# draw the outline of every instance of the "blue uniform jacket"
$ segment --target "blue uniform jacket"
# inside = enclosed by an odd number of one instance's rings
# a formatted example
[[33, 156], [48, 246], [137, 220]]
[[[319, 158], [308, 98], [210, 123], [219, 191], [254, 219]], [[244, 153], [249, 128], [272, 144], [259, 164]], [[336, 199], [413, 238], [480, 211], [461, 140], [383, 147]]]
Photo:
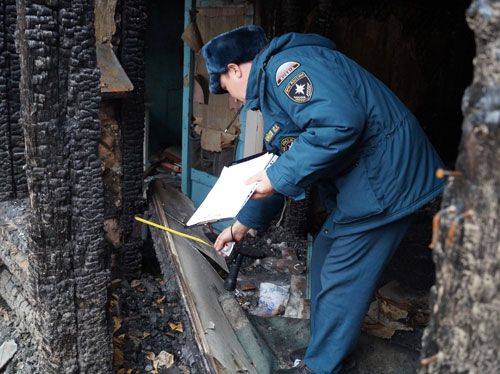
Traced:
[[313, 183], [318, 184], [322, 201], [330, 214], [323, 228], [333, 236], [349, 234], [377, 227], [408, 215], [441, 193], [445, 182], [435, 178], [435, 170], [443, 164], [414, 116], [396, 96], [379, 80], [337, 50], [331, 41], [318, 35], [290, 33], [274, 39], [253, 61], [246, 93], [246, 106], [251, 110], [260, 109], [264, 117], [265, 147], [281, 156], [266, 172], [278, 195], [262, 200], [250, 200], [236, 218], [244, 224], [260, 230], [265, 229], [281, 205], [282, 195], [297, 199], [304, 198], [304, 188]]

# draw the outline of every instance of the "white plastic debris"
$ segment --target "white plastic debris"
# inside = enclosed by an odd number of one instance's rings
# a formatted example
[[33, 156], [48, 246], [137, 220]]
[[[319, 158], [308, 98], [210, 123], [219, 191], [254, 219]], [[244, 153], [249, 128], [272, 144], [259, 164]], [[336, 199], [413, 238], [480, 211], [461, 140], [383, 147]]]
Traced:
[[0, 347], [0, 368], [1, 370], [14, 355], [17, 351], [18, 347], [14, 340], [8, 340], [10, 341], [5, 341]]
[[235, 242], [230, 242], [226, 244], [221, 251], [222, 254], [226, 257], [230, 256], [235, 245]]
[[282, 314], [284, 311], [288, 302], [289, 294], [289, 290], [290, 286], [282, 286], [266, 282], [260, 283], [259, 294], [259, 299], [257, 307], [250, 312], [255, 315], [265, 317], [269, 317], [275, 315]]

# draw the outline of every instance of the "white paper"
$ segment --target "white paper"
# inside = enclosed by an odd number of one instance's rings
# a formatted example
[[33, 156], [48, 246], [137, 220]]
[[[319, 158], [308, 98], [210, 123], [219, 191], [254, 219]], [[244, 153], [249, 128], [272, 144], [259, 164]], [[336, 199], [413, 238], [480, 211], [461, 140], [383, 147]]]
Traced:
[[187, 223], [187, 226], [233, 218], [237, 215], [255, 190], [257, 183], [248, 185], [244, 182], [259, 172], [266, 169], [278, 157], [270, 152], [263, 155], [255, 158], [229, 167], [225, 167], [216, 183], [205, 199]]

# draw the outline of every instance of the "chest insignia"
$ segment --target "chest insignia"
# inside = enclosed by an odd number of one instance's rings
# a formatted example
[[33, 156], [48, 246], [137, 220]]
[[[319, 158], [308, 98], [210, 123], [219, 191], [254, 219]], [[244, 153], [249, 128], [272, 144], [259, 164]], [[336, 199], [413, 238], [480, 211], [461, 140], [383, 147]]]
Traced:
[[276, 73], [275, 80], [276, 78], [276, 83], [278, 86], [294, 71], [300, 66], [300, 63], [296, 62], [285, 62], [279, 67]]
[[280, 129], [280, 125], [277, 123], [275, 123], [270, 130], [266, 133], [265, 137], [265, 141], [268, 142], [270, 142], [274, 136], [278, 133]]
[[294, 77], [286, 86], [284, 91], [287, 96], [294, 102], [299, 103], [305, 103], [311, 100], [313, 93], [313, 86], [311, 81], [305, 72], [301, 72]]
[[287, 136], [287, 137], [282, 138], [280, 142], [280, 148], [282, 152], [286, 152], [289, 148], [290, 149], [293, 144], [294, 140], [295, 142], [296, 137], [291, 136]]

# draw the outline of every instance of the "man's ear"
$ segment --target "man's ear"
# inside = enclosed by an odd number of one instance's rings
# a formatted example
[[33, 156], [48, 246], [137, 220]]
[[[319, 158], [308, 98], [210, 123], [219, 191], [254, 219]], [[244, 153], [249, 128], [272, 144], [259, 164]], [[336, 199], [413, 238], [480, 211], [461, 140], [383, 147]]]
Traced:
[[227, 65], [227, 71], [231, 74], [235, 74], [236, 78], [241, 78], [242, 76], [242, 72], [238, 64], [231, 63]]

